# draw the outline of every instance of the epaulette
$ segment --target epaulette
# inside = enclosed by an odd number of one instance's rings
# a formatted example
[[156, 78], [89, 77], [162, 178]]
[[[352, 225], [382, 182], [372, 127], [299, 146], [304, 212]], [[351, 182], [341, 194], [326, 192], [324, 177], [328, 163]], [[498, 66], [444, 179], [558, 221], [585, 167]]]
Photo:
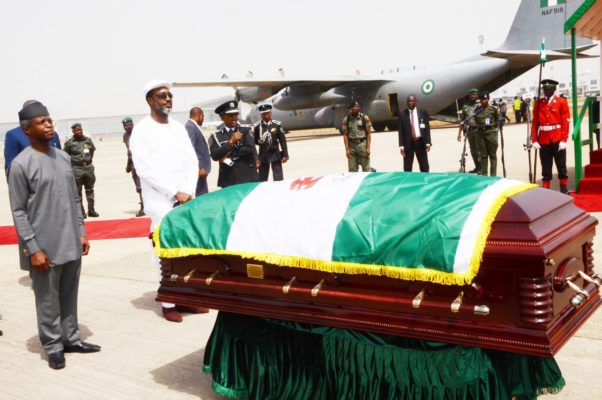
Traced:
[[258, 121], [252, 125], [253, 128], [257, 127], [261, 123], [261, 119], [260, 121]]
[[252, 126], [248, 124], [239, 124], [240, 127], [248, 128], [252, 128]]
[[273, 123], [278, 125], [282, 125], [282, 122], [281, 122], [277, 120], [272, 119], [271, 122], [273, 122]]

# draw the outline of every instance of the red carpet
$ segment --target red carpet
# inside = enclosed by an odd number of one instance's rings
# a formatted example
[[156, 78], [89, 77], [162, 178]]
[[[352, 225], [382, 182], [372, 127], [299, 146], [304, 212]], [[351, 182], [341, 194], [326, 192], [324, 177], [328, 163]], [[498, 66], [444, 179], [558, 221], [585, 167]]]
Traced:
[[[85, 224], [87, 235], [89, 240], [115, 239], [124, 238], [149, 237], [150, 229], [150, 218], [132, 218], [130, 219], [91, 221], [86, 221]], [[17, 243], [17, 237], [16, 232], [13, 226], [0, 226], [0, 245], [8, 245]]]
[[578, 207], [588, 212], [602, 212], [602, 194], [584, 194], [571, 192], [570, 193], [574, 200], [574, 204]]
[[584, 176], [580, 182], [579, 187], [579, 195], [594, 195], [602, 196], [602, 149], [590, 151], [590, 164], [586, 165], [584, 169]]

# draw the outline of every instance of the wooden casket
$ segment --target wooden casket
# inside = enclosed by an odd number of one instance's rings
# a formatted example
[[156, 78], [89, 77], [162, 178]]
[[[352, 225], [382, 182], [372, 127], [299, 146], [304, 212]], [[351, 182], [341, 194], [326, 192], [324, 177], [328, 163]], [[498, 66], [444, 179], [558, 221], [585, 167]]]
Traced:
[[[403, 268], [401, 274], [389, 273], [392, 268], [350, 270], [353, 263], [337, 263], [329, 270], [321, 264], [304, 264], [294, 257], [261, 256], [255, 251], [209, 248], [208, 233], [224, 230], [219, 223], [228, 218], [223, 210], [216, 211], [216, 204], [241, 197], [241, 190], [247, 194], [250, 189], [225, 189], [193, 201], [168, 214], [154, 235], [157, 253], [161, 256], [162, 279], [156, 300], [191, 306], [202, 306], [235, 313], [352, 329], [543, 356], [554, 355], [601, 304], [599, 288], [602, 280], [594, 271], [592, 242], [597, 220], [573, 204], [571, 197], [552, 191], [523, 184], [520, 190], [508, 191], [501, 202], [498, 196], [495, 205], [480, 222], [475, 237], [475, 249], [470, 258], [476, 265], [475, 273], [458, 278], [459, 274], [415, 273]], [[383, 192], [368, 191], [363, 200], [348, 204], [366, 208], [365, 198], [379, 199], [393, 209], [416, 202], [415, 198], [399, 204], [386, 196], [403, 196], [422, 191], [429, 194], [415, 194], [418, 198], [430, 196], [434, 211], [425, 210], [426, 215], [410, 233], [438, 220], [438, 231], [449, 229], [436, 212], [445, 207], [462, 214], [461, 206], [453, 207], [450, 198], [462, 204], [463, 188], [470, 191], [484, 181], [500, 183], [490, 178], [440, 174], [420, 174], [389, 173], [385, 174], [366, 174], [384, 182]], [[412, 236], [406, 232], [402, 235], [412, 242], [417, 253], [431, 247], [425, 254], [436, 252], [432, 247], [446, 246], [453, 234], [431, 242], [430, 236]], [[187, 245], [179, 243], [166, 248], [169, 237], [186, 237]], [[301, 226], [293, 222], [289, 240], [297, 240]], [[373, 211], [369, 224], [380, 224], [380, 212]], [[401, 190], [393, 190], [399, 180], [412, 182]], [[307, 180], [280, 183], [290, 189]], [[295, 204], [287, 198], [286, 210], [295, 213]], [[206, 240], [200, 247], [196, 247], [195, 234]], [[206, 232], [196, 232], [194, 226], [209, 225]], [[465, 204], [467, 216], [474, 205]], [[450, 193], [450, 187], [456, 187], [459, 193]], [[190, 227], [183, 227], [183, 221], [190, 221]], [[399, 218], [408, 218], [406, 210]], [[357, 252], [351, 245], [349, 252]]]

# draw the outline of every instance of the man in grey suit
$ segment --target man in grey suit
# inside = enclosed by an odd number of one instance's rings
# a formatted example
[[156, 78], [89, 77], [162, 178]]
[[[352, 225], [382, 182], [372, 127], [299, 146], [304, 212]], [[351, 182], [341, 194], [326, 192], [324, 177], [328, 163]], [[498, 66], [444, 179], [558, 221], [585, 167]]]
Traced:
[[197, 197], [208, 192], [207, 177], [211, 170], [211, 160], [208, 147], [205, 139], [200, 129], [204, 120], [204, 113], [202, 109], [198, 107], [193, 107], [189, 113], [189, 119], [186, 123], [185, 126], [197, 157], [199, 165], [199, 169], [198, 178], [195, 195]]
[[19, 251], [21, 268], [29, 271], [35, 298], [39, 338], [47, 355], [49, 368], [60, 369], [65, 367], [64, 352], [90, 353], [100, 351], [100, 346], [82, 342], [77, 317], [77, 301], [82, 255], [87, 255], [90, 247], [83, 224], [83, 217], [69, 156], [64, 152], [49, 145], [55, 133], [52, 121], [45, 106], [37, 101], [23, 107], [19, 114], [20, 124], [30, 141], [30, 146], [24, 149], [12, 162], [8, 178], [11, 209], [19, 241]]

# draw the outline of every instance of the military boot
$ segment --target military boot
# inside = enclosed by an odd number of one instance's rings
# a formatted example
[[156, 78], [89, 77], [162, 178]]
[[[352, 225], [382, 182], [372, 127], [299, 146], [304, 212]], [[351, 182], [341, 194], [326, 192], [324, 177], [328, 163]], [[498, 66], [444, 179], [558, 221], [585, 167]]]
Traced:
[[476, 164], [474, 169], [469, 171], [469, 173], [477, 173], [477, 175], [480, 171], [481, 169], [481, 165], [482, 164], [478, 163]]
[[99, 214], [95, 211], [94, 204], [94, 200], [92, 196], [88, 196], [87, 200], [88, 210], [88, 216], [91, 217], [99, 217]]

